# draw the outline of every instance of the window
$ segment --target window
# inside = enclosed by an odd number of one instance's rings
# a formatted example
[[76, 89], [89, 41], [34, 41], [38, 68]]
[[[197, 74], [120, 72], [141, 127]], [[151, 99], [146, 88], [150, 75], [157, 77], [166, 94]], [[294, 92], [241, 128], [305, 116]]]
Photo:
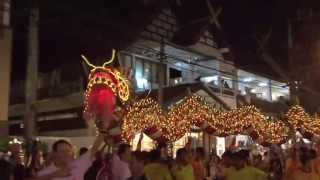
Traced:
[[214, 76], [209, 76], [201, 77], [200, 80], [202, 82], [214, 85], [214, 86], [218, 86], [219, 84], [219, 79], [218, 75], [212, 75]]
[[169, 77], [170, 85], [176, 85], [182, 82], [182, 71], [179, 70], [174, 68], [169, 68]]
[[151, 72], [152, 68], [151, 70], [152, 65], [153, 64], [149, 62], [149, 63], [145, 61], [143, 64], [144, 73], [144, 77], [150, 82], [152, 82], [152, 77]]
[[283, 99], [284, 99], [288, 100], [289, 98], [289, 88], [285, 83], [281, 83], [276, 81], [272, 81], [271, 83], [271, 87], [272, 101], [277, 101]]
[[[136, 86], [137, 90], [143, 90], [153, 88], [157, 88], [158, 86], [159, 77], [158, 76], [160, 65], [161, 67], [160, 63], [157, 63], [147, 59], [139, 58], [141, 57], [136, 57], [135, 60], [135, 74]], [[162, 65], [163, 70], [164, 74], [162, 75], [164, 78], [164, 86], [166, 83], [166, 65]]]
[[150, 84], [149, 77], [147, 75], [149, 74], [145, 74], [144, 66], [143, 64], [143, 60], [139, 59], [136, 59], [135, 66], [135, 76], [137, 88], [140, 89], [145, 90], [143, 89], [148, 89], [150, 88]]
[[169, 68], [170, 79], [180, 78], [182, 75], [181, 71], [174, 68]]
[[223, 76], [221, 78], [220, 84], [221, 82], [221, 87], [223, 87], [225, 89], [233, 89], [233, 83], [232, 78], [227, 77]]
[[266, 78], [241, 70], [238, 70], [238, 85], [239, 89], [238, 89], [243, 95], [250, 94], [255, 96], [258, 98], [263, 99], [269, 101], [271, 101], [270, 86], [270, 80]]

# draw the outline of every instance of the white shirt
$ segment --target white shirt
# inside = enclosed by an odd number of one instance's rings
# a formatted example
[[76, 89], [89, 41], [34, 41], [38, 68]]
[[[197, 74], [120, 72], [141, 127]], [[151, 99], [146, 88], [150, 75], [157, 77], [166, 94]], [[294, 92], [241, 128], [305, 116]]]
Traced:
[[[71, 176], [58, 178], [54, 178], [53, 180], [82, 180], [84, 179], [84, 175], [85, 173], [91, 165], [93, 160], [91, 158], [91, 151], [88, 151], [88, 152], [84, 154], [77, 159], [70, 163], [71, 171]], [[48, 175], [60, 169], [53, 164], [49, 166], [38, 172], [38, 177], [40, 177]]]
[[126, 180], [131, 177], [131, 173], [129, 168], [129, 164], [121, 160], [118, 155], [113, 155], [111, 162], [113, 164], [111, 164], [113, 176], [113, 180]]

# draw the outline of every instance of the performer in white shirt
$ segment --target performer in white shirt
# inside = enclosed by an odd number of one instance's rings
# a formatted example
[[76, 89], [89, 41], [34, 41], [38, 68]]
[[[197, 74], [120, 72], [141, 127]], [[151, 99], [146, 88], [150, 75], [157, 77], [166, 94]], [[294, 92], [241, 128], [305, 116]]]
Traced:
[[96, 139], [94, 144], [91, 149], [86, 153], [81, 156], [77, 159], [74, 159], [73, 147], [71, 143], [65, 140], [59, 140], [54, 143], [52, 147], [52, 151], [54, 158], [54, 163], [47, 167], [42, 170], [43, 171], [38, 172], [38, 177], [34, 180], [83, 180], [83, 177], [88, 168], [90, 167], [94, 159], [94, 156], [100, 146], [104, 140], [102, 135], [98, 135]]

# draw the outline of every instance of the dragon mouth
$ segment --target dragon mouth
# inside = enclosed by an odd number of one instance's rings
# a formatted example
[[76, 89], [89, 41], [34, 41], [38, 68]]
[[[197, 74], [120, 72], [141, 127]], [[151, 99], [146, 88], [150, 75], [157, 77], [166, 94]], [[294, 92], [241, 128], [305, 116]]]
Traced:
[[96, 68], [95, 70], [90, 73], [89, 80], [90, 78], [87, 88], [87, 93], [90, 94], [91, 90], [96, 87], [109, 87], [112, 91], [121, 101], [121, 102], [125, 102], [129, 99], [130, 91], [128, 83], [126, 79], [118, 71], [110, 69], [111, 68]]
[[115, 81], [117, 81], [107, 72], [99, 71], [97, 72], [96, 72], [90, 76], [90, 80], [88, 84], [88, 92], [86, 93], [90, 93], [91, 90], [96, 87], [102, 87], [100, 86], [109, 87], [112, 91], [112, 92], [116, 94], [117, 90], [117, 86]]

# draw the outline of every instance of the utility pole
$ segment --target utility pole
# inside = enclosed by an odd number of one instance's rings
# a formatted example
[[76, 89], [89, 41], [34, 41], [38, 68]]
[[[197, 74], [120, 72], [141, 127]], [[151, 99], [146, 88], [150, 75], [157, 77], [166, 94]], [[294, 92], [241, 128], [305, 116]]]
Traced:
[[39, 15], [38, 2], [35, 0], [30, 0], [30, 8], [29, 21], [28, 44], [28, 48], [27, 67], [27, 71], [25, 87], [25, 106], [24, 131], [26, 140], [32, 138], [36, 133], [35, 129], [36, 123], [36, 112], [35, 105], [37, 98], [38, 76], [38, 60], [39, 56], [38, 47], [39, 40], [38, 35], [38, 29]]
[[[290, 18], [288, 20], [288, 58], [289, 70], [291, 73], [294, 68], [293, 63], [293, 54], [292, 56], [293, 50], [293, 43], [292, 30], [292, 26]], [[289, 85], [290, 93], [290, 102], [292, 102], [292, 104], [299, 104], [299, 99], [298, 94], [299, 86], [296, 81], [291, 81]]]
[[[292, 55], [293, 41], [292, 36], [292, 32], [291, 21], [289, 17], [287, 22], [288, 24], [288, 38], [287, 36], [288, 40], [288, 53], [287, 51], [288, 61], [289, 71], [293, 70], [292, 69], [292, 62], [293, 64]], [[290, 102], [294, 104], [296, 104], [296, 88], [294, 84], [294, 82], [289, 82], [290, 96]]]

